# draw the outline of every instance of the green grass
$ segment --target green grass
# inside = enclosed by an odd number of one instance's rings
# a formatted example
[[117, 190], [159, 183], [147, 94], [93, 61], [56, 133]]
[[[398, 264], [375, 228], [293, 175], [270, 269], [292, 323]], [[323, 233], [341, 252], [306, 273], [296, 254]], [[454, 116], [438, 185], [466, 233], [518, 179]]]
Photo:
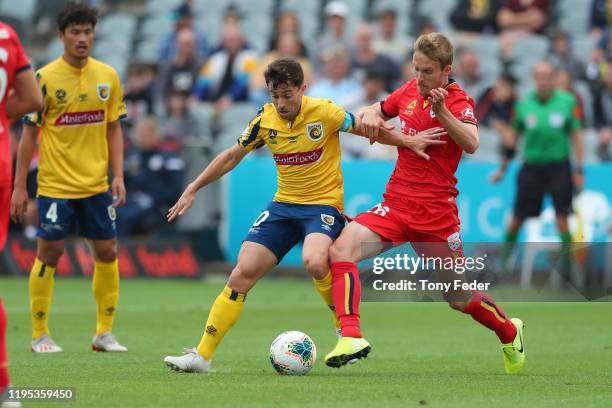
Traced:
[[[9, 317], [8, 338], [12, 380], [14, 386], [75, 387], [77, 402], [65, 405], [77, 407], [273, 407], [277, 406], [366, 407], [413, 407], [425, 405], [435, 407], [612, 407], [612, 303], [515, 303], [502, 305], [509, 314], [520, 316], [526, 323], [527, 364], [523, 374], [514, 376], [505, 375], [498, 341], [494, 335], [441, 303], [367, 303], [362, 305], [363, 328], [374, 349], [370, 357], [354, 366], [337, 370], [326, 367], [321, 359], [336, 343], [330, 317], [311, 284], [305, 282], [265, 279], [250, 293], [242, 318], [225, 339], [214, 358], [215, 373], [199, 375], [171, 372], [162, 362], [164, 355], [180, 353], [183, 347], [197, 345], [209, 306], [223, 284], [188, 281], [136, 280], [122, 282], [121, 297], [114, 333], [131, 351], [122, 355], [91, 352], [89, 346], [95, 324], [94, 305], [88, 279], [57, 279], [50, 327], [54, 338], [65, 350], [58, 355], [34, 355], [29, 351], [30, 325], [26, 279], [4, 279], [0, 280], [0, 289]], [[317, 345], [319, 360], [306, 377], [281, 377], [274, 372], [268, 361], [269, 344], [278, 333], [291, 328], [309, 333]], [[62, 404], [36, 402], [23, 406], [56, 407]]]

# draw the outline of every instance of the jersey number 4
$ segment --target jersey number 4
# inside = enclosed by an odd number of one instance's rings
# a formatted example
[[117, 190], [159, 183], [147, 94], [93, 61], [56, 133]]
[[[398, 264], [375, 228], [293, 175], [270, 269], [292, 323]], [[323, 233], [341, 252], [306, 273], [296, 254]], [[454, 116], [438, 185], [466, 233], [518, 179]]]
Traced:
[[56, 223], [58, 218], [57, 209], [57, 204], [58, 203], [54, 202], [49, 206], [49, 208], [45, 216], [48, 219], [53, 223]]

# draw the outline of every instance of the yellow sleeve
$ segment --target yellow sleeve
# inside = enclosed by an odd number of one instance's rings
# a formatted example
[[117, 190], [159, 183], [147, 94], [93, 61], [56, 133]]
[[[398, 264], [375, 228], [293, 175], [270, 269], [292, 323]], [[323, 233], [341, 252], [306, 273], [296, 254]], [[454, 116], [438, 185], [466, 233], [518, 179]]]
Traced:
[[265, 145], [264, 135], [265, 133], [261, 128], [261, 121], [263, 114], [263, 106], [257, 114], [249, 123], [245, 129], [242, 134], [238, 139], [237, 142], [244, 150], [251, 151], [257, 149]]
[[340, 132], [349, 132], [353, 129], [354, 123], [354, 117], [351, 113], [346, 111], [334, 103], [328, 100], [327, 109], [327, 123], [333, 133]]
[[126, 106], [123, 97], [123, 92], [120, 80], [118, 74], [115, 72], [113, 72], [113, 84], [111, 90], [110, 102], [109, 106], [108, 115], [108, 122], [114, 122], [127, 116], [126, 110]]
[[41, 127], [45, 115], [44, 114], [48, 107], [51, 101], [47, 94], [47, 88], [45, 78], [43, 78], [40, 72], [36, 72], [36, 78], [40, 87], [43, 97], [43, 110], [35, 112], [30, 113], [23, 117], [22, 122], [25, 124], [38, 127]]

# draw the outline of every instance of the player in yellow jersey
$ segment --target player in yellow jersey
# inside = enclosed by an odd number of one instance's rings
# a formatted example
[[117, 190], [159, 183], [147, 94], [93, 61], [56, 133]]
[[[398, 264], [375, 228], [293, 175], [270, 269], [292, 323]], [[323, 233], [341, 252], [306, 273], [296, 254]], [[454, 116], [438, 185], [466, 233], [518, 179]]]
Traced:
[[[75, 230], [90, 242], [94, 253], [93, 292], [97, 306], [97, 323], [92, 348], [97, 351], [128, 351], [117, 342], [111, 332], [118, 299], [119, 279], [115, 218], [115, 209], [126, 201], [123, 177], [123, 139], [119, 120], [126, 114], [119, 77], [113, 68], [89, 56], [92, 45], [98, 11], [81, 4], [69, 3], [58, 17], [59, 36], [64, 45], [64, 55], [37, 71], [37, 78], [44, 97], [44, 110], [26, 116], [22, 140], [18, 152], [14, 191], [11, 204], [11, 213], [16, 222], [23, 218], [27, 202], [26, 181], [28, 168], [40, 132], [37, 204], [38, 209], [37, 256], [30, 274], [29, 286], [32, 326], [32, 351], [40, 353], [63, 351], [50, 337], [48, 318], [57, 263], [64, 250], [64, 239]], [[113, 179], [109, 190], [108, 176], [109, 162], [112, 168]]]
[[[167, 365], [176, 370], [188, 372], [206, 372], [210, 370], [212, 356], [223, 337], [238, 319], [243, 308], [247, 293], [259, 279], [280, 262], [286, 253], [300, 241], [304, 241], [302, 256], [305, 267], [314, 279], [316, 288], [332, 311], [331, 279], [328, 262], [328, 251], [333, 241], [340, 233], [344, 224], [343, 212], [343, 180], [340, 165], [339, 131], [361, 135], [361, 120], [330, 101], [303, 96], [306, 86], [300, 64], [292, 59], [279, 59], [269, 65], [264, 75], [273, 102], [263, 106], [249, 124], [236, 144], [218, 155], [194, 182], [188, 186], [179, 200], [168, 212], [169, 222], [186, 212], [194, 202], [197, 191], [232, 170], [250, 151], [267, 145], [272, 152], [277, 167], [278, 189], [273, 200], [254, 222], [241, 247], [237, 262], [222, 293], [217, 297], [209, 314], [199, 347], [187, 350], [183, 356], [168, 356], [164, 360]], [[433, 137], [406, 138], [398, 130], [382, 129], [377, 141], [386, 144], [408, 147], [423, 152], [428, 145], [442, 143]], [[364, 357], [369, 351], [369, 344], [363, 349]]]

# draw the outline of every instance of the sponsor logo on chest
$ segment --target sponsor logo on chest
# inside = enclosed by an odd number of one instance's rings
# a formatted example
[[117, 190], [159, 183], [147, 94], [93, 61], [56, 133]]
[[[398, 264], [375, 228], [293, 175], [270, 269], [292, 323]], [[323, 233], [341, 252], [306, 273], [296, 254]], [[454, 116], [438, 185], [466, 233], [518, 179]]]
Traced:
[[290, 153], [279, 153], [272, 155], [277, 165], [293, 166], [294, 165], [306, 165], [314, 163], [320, 160], [323, 154], [323, 147], [315, 150], [306, 152]]

